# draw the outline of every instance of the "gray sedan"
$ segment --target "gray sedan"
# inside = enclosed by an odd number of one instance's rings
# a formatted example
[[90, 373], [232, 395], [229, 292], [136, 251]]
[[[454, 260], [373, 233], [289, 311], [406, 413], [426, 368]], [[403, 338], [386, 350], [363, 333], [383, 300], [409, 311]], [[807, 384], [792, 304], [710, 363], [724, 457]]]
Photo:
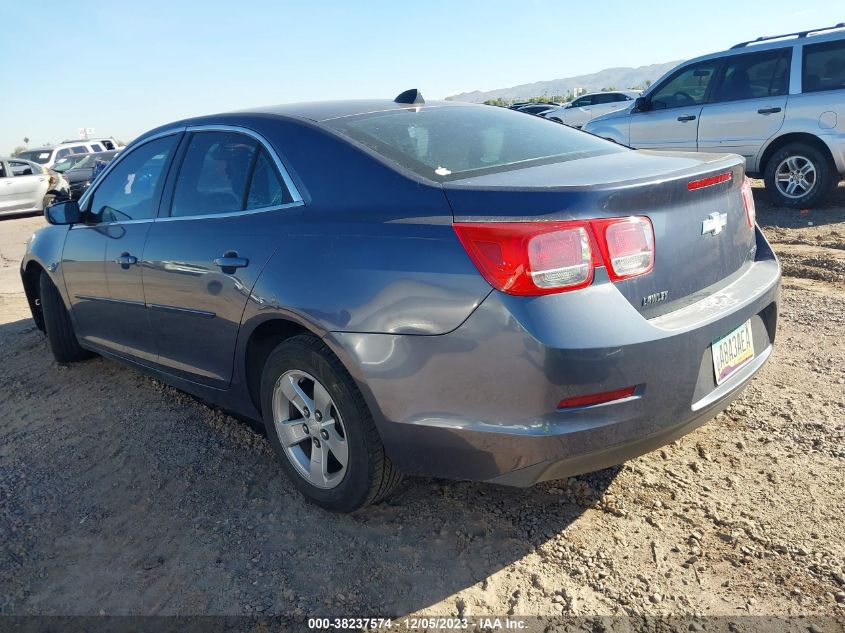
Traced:
[[413, 90], [389, 99], [288, 105], [184, 120], [148, 132], [125, 149], [81, 197], [48, 208], [49, 226], [33, 235], [20, 270], [33, 316], [57, 362], [77, 362], [95, 353], [123, 362], [215, 404], [263, 422], [283, 469], [306, 498], [333, 511], [352, 511], [387, 497], [404, 474], [480, 480], [519, 486], [603, 468], [667, 443], [712, 418], [734, 398], [772, 354], [778, 311], [779, 265], [756, 223], [753, 198], [738, 155], [638, 152], [559, 124], [505, 109], [452, 102], [427, 103]]

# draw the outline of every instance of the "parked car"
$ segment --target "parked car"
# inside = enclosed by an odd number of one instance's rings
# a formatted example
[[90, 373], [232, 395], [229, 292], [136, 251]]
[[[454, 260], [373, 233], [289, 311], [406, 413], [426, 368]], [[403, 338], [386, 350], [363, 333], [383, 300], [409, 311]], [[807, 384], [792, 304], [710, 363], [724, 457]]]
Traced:
[[586, 131], [637, 148], [711, 152], [733, 152], [744, 156], [749, 174], [764, 178], [768, 196], [777, 204], [799, 208], [814, 206], [822, 202], [845, 173], [845, 23], [834, 27], [755, 40], [738, 44], [727, 51], [704, 56], [682, 64], [653, 85], [630, 109], [595, 119], [585, 126]]
[[98, 161], [107, 164], [119, 153], [115, 150], [67, 157], [53, 166], [54, 170], [62, 173], [69, 184], [69, 195], [71, 199], [78, 199], [93, 180], [95, 166]]
[[612, 112], [630, 107], [636, 98], [640, 97], [641, 91], [614, 91], [612, 92], [601, 92], [583, 95], [570, 103], [544, 112], [542, 116], [550, 119], [576, 128], [580, 128], [593, 118]]
[[58, 179], [53, 180], [48, 172], [40, 166], [34, 163], [15, 157], [13, 158], [0, 158], [0, 215], [39, 212], [43, 211], [47, 194], [52, 185], [58, 184]]
[[527, 105], [517, 108], [517, 111], [520, 112], [535, 115], [541, 115], [545, 113], [556, 106], [544, 103], [535, 103], [533, 104]]
[[488, 481], [518, 486], [603, 468], [662, 445], [704, 423], [727, 405], [770, 356], [775, 336], [780, 272], [778, 262], [754, 219], [753, 198], [738, 155], [679, 155], [635, 151], [559, 124], [500, 108], [446, 101], [429, 104], [413, 89], [395, 99], [296, 104], [184, 120], [149, 131], [120, 153], [81, 198], [48, 207], [49, 225], [33, 235], [20, 269], [32, 313], [58, 363], [82, 360], [96, 351], [241, 415], [263, 420], [283, 468], [303, 495], [325, 508], [350, 512], [387, 496], [403, 473]]
[[119, 149], [119, 143], [114, 138], [100, 138], [96, 139], [73, 141], [66, 141], [58, 145], [30, 149], [20, 153], [18, 157], [37, 163], [49, 168], [62, 159], [73, 155], [99, 152], [109, 150]]

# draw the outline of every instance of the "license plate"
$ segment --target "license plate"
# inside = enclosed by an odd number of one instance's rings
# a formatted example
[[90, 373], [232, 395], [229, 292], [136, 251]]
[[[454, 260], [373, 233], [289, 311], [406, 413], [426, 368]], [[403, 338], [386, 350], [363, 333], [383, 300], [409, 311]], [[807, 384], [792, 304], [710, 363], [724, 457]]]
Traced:
[[716, 384], [720, 385], [738, 370], [754, 359], [754, 353], [751, 321], [749, 320], [728, 334], [712, 343], [712, 353]]

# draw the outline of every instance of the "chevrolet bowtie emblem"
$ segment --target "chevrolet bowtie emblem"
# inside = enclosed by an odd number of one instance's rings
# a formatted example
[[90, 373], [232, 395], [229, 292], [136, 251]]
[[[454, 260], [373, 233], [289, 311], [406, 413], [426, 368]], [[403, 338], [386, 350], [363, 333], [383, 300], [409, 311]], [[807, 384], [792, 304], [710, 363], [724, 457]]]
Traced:
[[727, 225], [727, 213], [712, 212], [702, 223], [702, 235], [705, 235], [709, 233], [716, 235], [720, 233]]

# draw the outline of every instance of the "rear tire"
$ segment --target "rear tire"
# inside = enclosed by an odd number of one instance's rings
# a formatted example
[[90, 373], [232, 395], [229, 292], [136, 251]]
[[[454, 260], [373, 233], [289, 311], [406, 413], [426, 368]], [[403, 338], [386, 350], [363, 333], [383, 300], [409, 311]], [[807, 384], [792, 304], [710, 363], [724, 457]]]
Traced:
[[95, 355], [81, 347], [75, 334], [71, 320], [62, 298], [58, 290], [47, 274], [42, 272], [39, 279], [40, 296], [45, 328], [50, 349], [57, 363], [65, 364], [82, 361]]
[[816, 206], [829, 196], [839, 180], [835, 167], [827, 156], [811, 145], [800, 143], [791, 143], [786, 145], [771, 156], [766, 165], [764, 177], [767, 196], [772, 203], [792, 208], [808, 208]]
[[[295, 486], [308, 500], [328, 510], [338, 512], [354, 512], [386, 498], [401, 482], [401, 475], [393, 466], [386, 454], [372, 416], [356, 384], [341, 363], [322, 341], [312, 335], [297, 335], [277, 345], [266, 360], [261, 379], [261, 408], [268, 436], [281, 461], [284, 470]], [[318, 462], [327, 464], [321, 474], [319, 467], [314, 468], [315, 454]], [[292, 400], [287, 394], [296, 394]]]

